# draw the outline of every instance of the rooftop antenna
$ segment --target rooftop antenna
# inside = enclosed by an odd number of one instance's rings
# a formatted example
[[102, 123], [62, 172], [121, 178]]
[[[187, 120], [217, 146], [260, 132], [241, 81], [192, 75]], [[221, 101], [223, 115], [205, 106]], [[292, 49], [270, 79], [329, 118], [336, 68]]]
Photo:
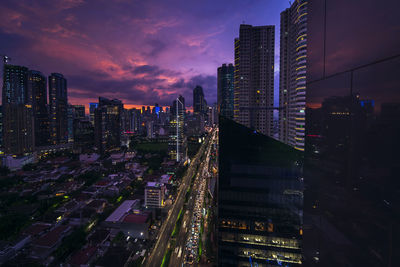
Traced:
[[10, 60], [11, 62], [11, 58], [6, 55], [0, 55], [3, 59], [3, 63], [5, 64], [9, 62]]

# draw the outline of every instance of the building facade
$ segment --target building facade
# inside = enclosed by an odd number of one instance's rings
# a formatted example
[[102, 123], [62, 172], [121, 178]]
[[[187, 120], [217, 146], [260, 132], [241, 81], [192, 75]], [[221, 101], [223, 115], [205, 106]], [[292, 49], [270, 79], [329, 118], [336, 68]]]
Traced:
[[205, 114], [207, 105], [206, 101], [204, 97], [203, 88], [200, 86], [196, 86], [193, 90], [193, 112], [197, 114]]
[[29, 90], [28, 85], [28, 70], [26, 67], [7, 64], [4, 64], [2, 97], [3, 119], [3, 145], [5, 154], [21, 155], [29, 153], [34, 150], [34, 124], [32, 102], [32, 94]]
[[86, 118], [85, 111], [85, 106], [83, 105], [73, 105], [74, 113], [74, 119], [79, 119], [81, 120]]
[[235, 49], [235, 63], [234, 86], [234, 120], [239, 123], [258, 131], [266, 135], [272, 136], [273, 132], [274, 85], [274, 44], [275, 26], [255, 26], [240, 24], [239, 37], [235, 39], [234, 45]]
[[217, 73], [217, 101], [218, 113], [226, 118], [233, 119], [234, 109], [234, 67], [232, 63], [228, 65], [224, 64], [218, 68]]
[[294, 148], [304, 152], [305, 128], [305, 107], [306, 85], [307, 40], [307, 6], [308, 2], [305, 0], [294, 1], [291, 7], [281, 13], [280, 51], [280, 65], [279, 104], [280, 108], [279, 113], [279, 140], [294, 147]]
[[95, 143], [97, 148], [100, 153], [114, 149], [121, 147], [121, 114], [123, 107], [123, 105], [121, 101], [117, 99], [110, 100], [110, 99], [99, 97], [99, 102], [98, 106], [95, 111]]
[[226, 118], [220, 116], [219, 129], [219, 151], [218, 208], [217, 233], [218, 237], [218, 266], [294, 266], [301, 265], [302, 261], [303, 188], [302, 175], [301, 152], [270, 137], [266, 136]]
[[38, 71], [30, 70], [28, 73], [28, 90], [32, 95], [32, 104], [34, 120], [34, 132], [35, 146], [44, 146], [49, 145], [50, 140], [49, 125], [49, 120], [47, 104], [47, 84], [46, 77], [42, 73]]
[[93, 125], [94, 125], [95, 115], [95, 111], [98, 106], [98, 103], [89, 103], [89, 111], [90, 121], [92, 124]]
[[187, 150], [187, 145], [185, 133], [184, 134], [185, 116], [186, 111], [185, 108], [185, 101], [184, 97], [180, 95], [177, 99], [173, 101], [173, 104], [170, 109], [169, 134], [168, 153], [171, 159], [180, 162], [186, 160]]
[[160, 208], [164, 207], [165, 189], [165, 188], [164, 184], [162, 184], [154, 182], [148, 182], [145, 188], [145, 207], [148, 208]]
[[89, 120], [85, 119], [74, 119], [73, 132], [73, 136], [74, 142], [73, 146], [75, 151], [77, 151], [80, 153], [88, 152], [92, 152], [94, 145], [94, 127]]
[[[400, 48], [398, 11], [400, 7], [399, 1], [387, 1], [384, 6], [379, 2], [356, 2], [326, 0], [328, 1], [310, 1], [307, 25], [307, 51], [306, 134], [304, 179], [305, 183], [304, 200], [304, 228], [303, 249], [306, 266], [397, 266], [400, 240], [400, 226], [399, 213], [400, 201], [398, 171], [400, 164], [400, 97], [399, 90]], [[332, 16], [340, 13], [340, 17]]]
[[69, 134], [68, 133], [68, 108], [67, 85], [67, 81], [62, 74], [57, 73], [53, 73], [48, 77], [49, 89], [49, 101], [50, 141], [52, 145], [67, 143]]

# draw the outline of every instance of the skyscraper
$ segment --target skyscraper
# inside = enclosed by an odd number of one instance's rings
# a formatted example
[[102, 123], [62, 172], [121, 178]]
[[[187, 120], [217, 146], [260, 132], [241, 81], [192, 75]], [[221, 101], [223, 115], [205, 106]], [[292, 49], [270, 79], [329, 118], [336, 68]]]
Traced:
[[291, 7], [281, 13], [280, 52], [280, 83], [279, 90], [280, 98], [279, 125], [279, 140], [294, 147], [299, 150], [304, 151], [305, 125], [305, 104], [306, 82], [306, 64], [307, 42], [307, 1], [302, 0], [300, 1], [294, 1]]
[[93, 125], [94, 125], [95, 111], [95, 110], [98, 106], [98, 103], [89, 103], [89, 111], [90, 121], [92, 124]]
[[121, 101], [117, 99], [110, 100], [106, 98], [99, 97], [99, 104], [95, 112], [95, 144], [100, 153], [114, 149], [120, 147], [121, 143], [121, 116], [123, 105]]
[[32, 103], [34, 122], [34, 130], [35, 146], [45, 146], [49, 144], [49, 140], [50, 136], [49, 131], [49, 120], [47, 104], [47, 84], [45, 76], [39, 71], [30, 70], [28, 73], [28, 91], [32, 96]]
[[6, 64], [4, 66], [3, 86], [2, 95], [3, 121], [3, 140], [4, 152], [7, 154], [21, 155], [32, 152], [34, 148], [33, 114], [32, 103], [32, 93], [28, 91], [28, 70], [26, 67]]
[[128, 110], [129, 114], [130, 126], [130, 131], [135, 132], [133, 133], [137, 134], [141, 132], [141, 122], [142, 124], [141, 115], [141, 110], [139, 109], [133, 108]]
[[224, 64], [218, 68], [217, 75], [218, 75], [217, 80], [217, 85], [218, 89], [217, 94], [217, 105], [219, 114], [229, 119], [233, 119], [234, 101], [234, 68], [232, 64], [228, 65]]
[[207, 105], [204, 98], [203, 88], [200, 86], [196, 86], [193, 90], [193, 112], [196, 114], [203, 114], [203, 116], [206, 112], [205, 106]]
[[274, 42], [275, 26], [254, 26], [241, 24], [240, 27], [239, 38], [236, 38], [234, 43], [235, 51], [234, 98], [234, 120], [239, 123], [256, 130], [266, 135], [272, 136], [273, 130], [274, 85]]
[[184, 97], [180, 95], [176, 100], [174, 100], [170, 110], [170, 122], [169, 133], [170, 137], [168, 147], [168, 153], [171, 159], [175, 160], [178, 162], [186, 160], [187, 151], [186, 138], [184, 134], [184, 127], [185, 111], [186, 113], [185, 106], [185, 101]]
[[296, 266], [301, 264], [302, 260], [301, 247], [302, 249], [303, 195], [301, 153], [291, 147], [272, 138], [256, 132], [233, 121], [220, 116], [219, 129], [219, 167], [218, 190], [218, 218], [217, 222], [218, 234], [218, 266]]
[[49, 77], [49, 99], [50, 133], [50, 138], [51, 144], [62, 144], [68, 142], [68, 110], [67, 87], [67, 81], [62, 74], [56, 73], [52, 73]]

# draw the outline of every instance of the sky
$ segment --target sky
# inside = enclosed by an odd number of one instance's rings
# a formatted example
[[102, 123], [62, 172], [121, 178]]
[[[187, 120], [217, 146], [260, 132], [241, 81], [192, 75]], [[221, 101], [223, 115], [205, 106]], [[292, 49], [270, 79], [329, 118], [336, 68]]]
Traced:
[[[96, 102], [99, 96], [121, 99], [127, 107], [131, 105], [169, 105], [180, 93], [185, 97], [187, 106], [192, 106], [192, 90], [197, 85], [202, 85], [207, 103], [212, 104], [216, 102], [217, 92], [216, 72], [221, 63], [233, 63], [233, 41], [238, 35], [240, 23], [256, 25], [276, 25], [275, 70], [279, 71], [279, 30], [280, 12], [289, 6], [289, 2], [280, 0], [204, 0], [200, 1], [188, 0], [44, 0], [37, 1], [24, 0], [2, 0], [0, 11], [0, 54], [7, 55], [12, 58], [11, 64], [27, 66], [28, 68], [41, 71], [46, 76], [53, 72], [61, 73], [68, 79], [68, 97], [71, 104], [85, 104]], [[278, 89], [277, 78], [274, 86]]]

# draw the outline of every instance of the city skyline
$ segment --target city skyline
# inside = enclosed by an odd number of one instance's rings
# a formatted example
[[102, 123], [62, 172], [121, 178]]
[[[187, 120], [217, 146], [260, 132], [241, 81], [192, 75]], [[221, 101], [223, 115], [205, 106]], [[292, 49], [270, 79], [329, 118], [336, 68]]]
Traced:
[[4, 0], [0, 14], [0, 60], [2, 90], [0, 114], [0, 266], [162, 266], [239, 266], [243, 267], [296, 266], [314, 267], [347, 266], [395, 266], [400, 239], [400, 182], [397, 171], [400, 164], [400, 99], [399, 89], [400, 47], [398, 10], [400, 2], [312, 0], [279, 1], [243, 0], [198, 1], [158, 0], [66, 0], [18, 1]]
[[[0, 53], [5, 54], [12, 58], [11, 64], [26, 66], [30, 69], [39, 70], [46, 76], [53, 72], [62, 73], [69, 82], [68, 98], [71, 104], [87, 104], [102, 96], [121, 99], [125, 105], [133, 107], [157, 103], [166, 107], [179, 93], [189, 100], [193, 88], [197, 85], [203, 86], [208, 103], [215, 103], [217, 99], [216, 80], [216, 69], [220, 64], [233, 62], [232, 40], [238, 35], [238, 25], [243, 22], [255, 25], [279, 24], [279, 12], [289, 5], [276, 0], [268, 3], [234, 1], [214, 3], [210, 1], [202, 4], [188, 3], [183, 4], [175, 1], [154, 4], [151, 0], [144, 3], [117, 1], [112, 3], [106, 2], [100, 6], [108, 5], [109, 9], [98, 8], [90, 1], [64, 1], [44, 4], [40, 6], [29, 6], [24, 0], [17, 3], [6, 1], [1, 12], [0, 35], [4, 41], [0, 46]], [[262, 10], [269, 10], [275, 15], [267, 17], [261, 16]], [[242, 3], [248, 7], [245, 13], [242, 9]], [[275, 60], [277, 63], [279, 53], [275, 52]], [[90, 16], [86, 15], [90, 8]], [[275, 45], [279, 45], [278, 37]], [[98, 28], [99, 23], [104, 26]]]

